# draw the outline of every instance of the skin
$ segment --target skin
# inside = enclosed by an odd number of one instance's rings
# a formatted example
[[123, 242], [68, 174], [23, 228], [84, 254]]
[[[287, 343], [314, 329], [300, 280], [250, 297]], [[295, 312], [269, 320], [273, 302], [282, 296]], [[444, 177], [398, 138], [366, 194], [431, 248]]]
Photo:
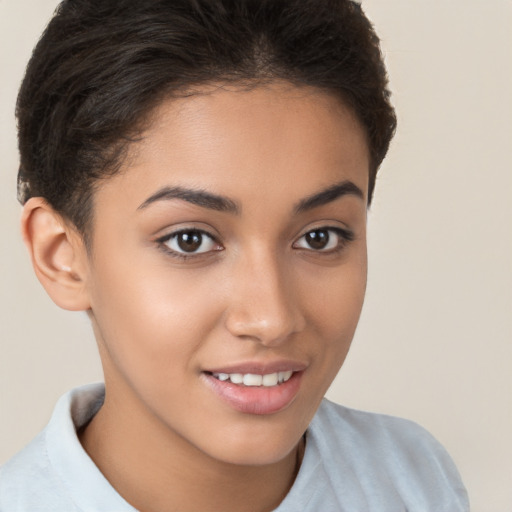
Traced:
[[[272, 510], [281, 502], [293, 483], [301, 457], [301, 439], [328, 388], [347, 356], [363, 303], [366, 281], [366, 219], [369, 155], [364, 131], [349, 109], [335, 97], [317, 90], [276, 83], [249, 90], [218, 88], [190, 98], [164, 101], [157, 109], [143, 140], [135, 144], [121, 172], [100, 184], [95, 195], [92, 249], [88, 254], [79, 237], [39, 197], [26, 203], [23, 230], [39, 277], [56, 303], [69, 309], [88, 309], [94, 329], [105, 374], [106, 397], [104, 406], [80, 435], [81, 443], [106, 477], [126, 500], [141, 511]], [[299, 389], [287, 406], [269, 415], [241, 412], [219, 397], [206, 382], [204, 371], [249, 362], [264, 365], [283, 360], [302, 366]], [[198, 190], [226, 198], [238, 212], [216, 210], [177, 198], [154, 196], [165, 187]], [[201, 252], [189, 254], [186, 260], [175, 255], [176, 238], [162, 241], [180, 229], [198, 229], [211, 234], [211, 239], [204, 235]], [[352, 184], [362, 192], [341, 194], [298, 211], [297, 205], [338, 184]], [[327, 227], [330, 243], [326, 250], [311, 246], [304, 234]], [[351, 241], [333, 231], [351, 232]]]

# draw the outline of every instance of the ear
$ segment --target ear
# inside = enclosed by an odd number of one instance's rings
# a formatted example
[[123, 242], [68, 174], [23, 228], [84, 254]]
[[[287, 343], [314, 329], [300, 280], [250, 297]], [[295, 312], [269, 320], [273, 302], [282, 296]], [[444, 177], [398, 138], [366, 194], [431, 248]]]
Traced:
[[86, 249], [81, 236], [41, 197], [35, 197], [28, 200], [24, 206], [21, 223], [22, 235], [31, 257], [33, 267], [37, 277], [53, 301], [59, 306], [64, 309], [75, 311], [90, 309], [87, 287], [88, 259]]

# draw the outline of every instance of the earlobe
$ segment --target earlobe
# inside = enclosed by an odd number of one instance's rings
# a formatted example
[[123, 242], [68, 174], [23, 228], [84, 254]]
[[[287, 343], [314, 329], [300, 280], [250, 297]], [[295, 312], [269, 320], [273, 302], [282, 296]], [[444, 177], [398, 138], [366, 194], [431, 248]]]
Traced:
[[81, 310], [88, 310], [90, 307], [86, 284], [87, 268], [87, 254], [81, 237], [42, 197], [36, 197], [28, 200], [24, 207], [21, 222], [21, 228], [24, 241], [29, 251], [35, 273], [41, 283], [51, 298], [56, 304], [64, 309], [76, 311]]

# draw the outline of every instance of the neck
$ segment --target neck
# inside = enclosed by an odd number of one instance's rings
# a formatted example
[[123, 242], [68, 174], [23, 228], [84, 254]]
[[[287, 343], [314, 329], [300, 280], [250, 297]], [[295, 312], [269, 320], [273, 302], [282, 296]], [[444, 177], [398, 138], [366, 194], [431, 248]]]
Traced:
[[211, 457], [165, 426], [135, 400], [123, 400], [123, 406], [111, 399], [107, 392], [104, 405], [90, 423], [79, 435], [83, 447], [109, 482], [126, 501], [142, 512], [178, 511], [183, 512], [202, 510], [227, 512], [232, 510], [238, 512], [270, 511], [277, 507], [292, 486], [302, 459], [304, 445], [302, 440], [284, 459], [272, 464], [255, 466], [230, 464]]

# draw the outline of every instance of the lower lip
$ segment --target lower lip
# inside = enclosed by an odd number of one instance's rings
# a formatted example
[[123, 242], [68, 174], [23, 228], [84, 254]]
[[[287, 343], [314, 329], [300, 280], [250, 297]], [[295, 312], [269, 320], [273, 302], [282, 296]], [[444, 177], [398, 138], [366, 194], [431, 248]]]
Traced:
[[205, 381], [213, 392], [237, 411], [248, 414], [263, 415], [273, 414], [282, 410], [289, 406], [295, 398], [299, 390], [301, 378], [303, 372], [294, 372], [289, 380], [278, 385], [269, 387], [261, 386], [246, 386], [233, 384], [229, 381], [221, 381], [209, 374], [205, 373], [201, 374]]

